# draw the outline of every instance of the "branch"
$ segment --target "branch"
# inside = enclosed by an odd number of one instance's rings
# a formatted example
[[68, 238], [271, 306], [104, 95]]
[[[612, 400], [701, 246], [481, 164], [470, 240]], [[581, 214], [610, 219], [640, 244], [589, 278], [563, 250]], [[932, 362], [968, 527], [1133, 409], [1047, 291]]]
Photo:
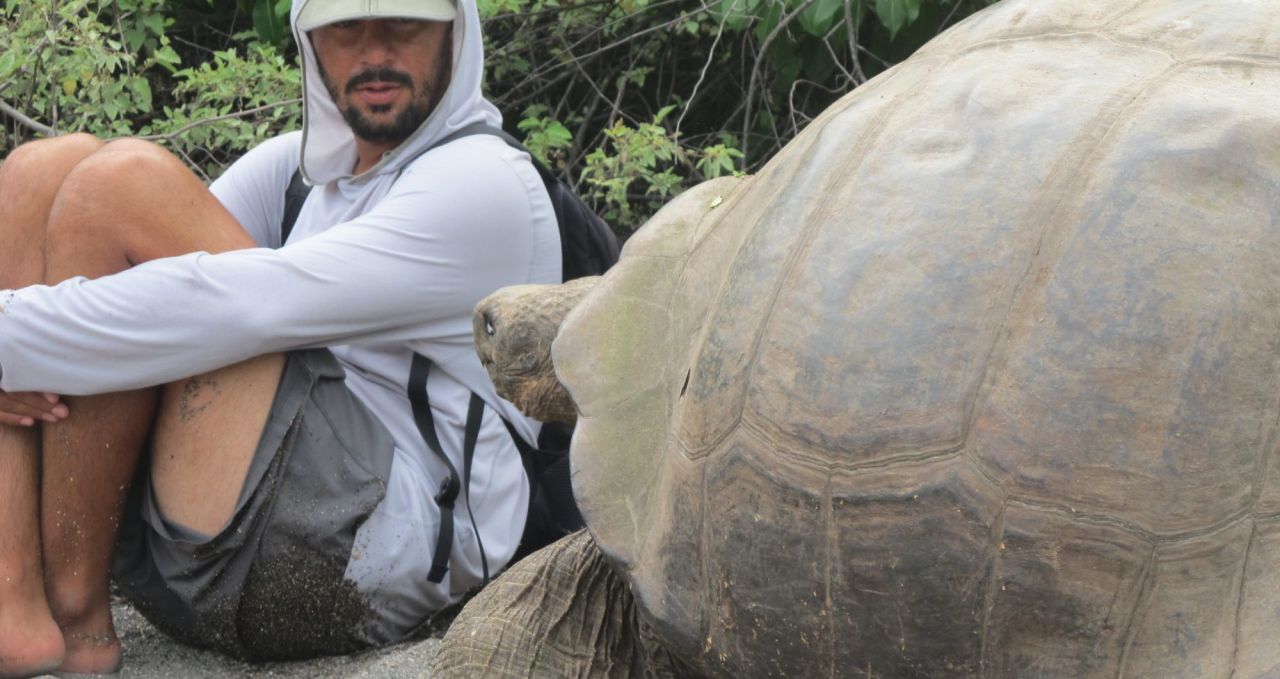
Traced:
[[675, 124], [674, 133], [678, 135], [685, 116], [692, 107], [693, 100], [697, 97], [700, 87], [704, 81], [708, 70], [714, 59], [716, 49], [724, 32], [725, 26], [730, 15], [729, 11], [725, 13], [720, 22], [714, 39], [709, 49], [707, 58], [680, 115]]
[[[853, 64], [853, 84], [855, 88], [864, 83], [867, 79], [860, 62], [857, 35], [857, 29], [850, 0], [844, 0], [844, 17], [847, 30], [848, 43]], [[861, 12], [861, 6], [858, 11]]]
[[[582, 62], [611, 50], [627, 44], [647, 34], [667, 29], [687, 19], [687, 17], [678, 17], [668, 21], [639, 31], [582, 55], [574, 55], [563, 61], [575, 61]], [[605, 22], [571, 44], [569, 48], [575, 48], [584, 44], [593, 37], [598, 35], [614, 25], [633, 19], [643, 13], [653, 11], [680, 0], [662, 0], [610, 22]], [[524, 82], [530, 82], [565, 65], [561, 60], [551, 60], [550, 65], [539, 65], [525, 77]], [[701, 8], [698, 12], [707, 11]]]
[[57, 136], [57, 131], [50, 127], [34, 120], [0, 99], [0, 112], [11, 118], [26, 128], [36, 133], [49, 137]]
[[746, 98], [742, 132], [742, 147], [744, 167], [749, 153], [749, 136], [752, 119], [752, 107], [761, 65], [765, 61], [767, 52], [776, 38], [784, 31], [795, 18], [813, 4], [816, 0], [804, 0], [790, 12], [781, 18], [779, 22], [771, 31], [762, 43], [756, 60], [752, 69]]
[[224, 120], [246, 117], [278, 107], [302, 103], [301, 97], [288, 100], [280, 101], [245, 110], [211, 117], [191, 122], [176, 130], [166, 133], [149, 135], [138, 138], [149, 141], [170, 141], [188, 131], [195, 128]]

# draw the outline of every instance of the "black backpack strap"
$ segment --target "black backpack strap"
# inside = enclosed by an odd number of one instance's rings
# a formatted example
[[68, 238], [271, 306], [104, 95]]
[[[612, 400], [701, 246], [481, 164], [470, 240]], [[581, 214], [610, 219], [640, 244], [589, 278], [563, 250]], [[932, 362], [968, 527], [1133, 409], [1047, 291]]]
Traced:
[[516, 430], [510, 421], [503, 417], [502, 420], [519, 452], [523, 458], [531, 454], [534, 450], [532, 446], [522, 438], [522, 437]]
[[429, 447], [446, 466], [449, 474], [435, 498], [440, 510], [440, 521], [438, 537], [428, 580], [433, 583], [440, 583], [448, 569], [454, 532], [453, 510], [461, 485], [457, 470], [444, 452], [437, 435], [426, 389], [427, 381], [432, 363], [426, 356], [414, 353], [412, 361], [408, 386], [408, 394], [416, 426]]
[[295, 224], [303, 204], [310, 192], [312, 187], [307, 185], [300, 169], [294, 171], [294, 173], [285, 192], [285, 206], [281, 226], [281, 247], [286, 243]]
[[[408, 392], [415, 424], [430, 449], [447, 467], [449, 475], [434, 499], [440, 509], [440, 525], [428, 582], [440, 583], [448, 570], [453, 541], [455, 503], [462, 488], [469, 488], [472, 464], [482, 421], [485, 404], [481, 398], [473, 393], [470, 400], [464, 434], [464, 472], [461, 480], [456, 468], [444, 452], [435, 427], [426, 387], [432, 362], [423, 355], [414, 353], [411, 365]], [[490, 577], [486, 554], [480, 534], [470, 507], [468, 494], [466, 502], [480, 553], [484, 583], [488, 582]]]
[[486, 553], [469, 503], [470, 497], [470, 482], [472, 463], [480, 429], [485, 405], [483, 400], [476, 394], [472, 393], [468, 409], [468, 413], [464, 436], [464, 470], [463, 487], [467, 489], [467, 508], [475, 534], [480, 553], [483, 577], [483, 581], [486, 585], [490, 581], [490, 576]]

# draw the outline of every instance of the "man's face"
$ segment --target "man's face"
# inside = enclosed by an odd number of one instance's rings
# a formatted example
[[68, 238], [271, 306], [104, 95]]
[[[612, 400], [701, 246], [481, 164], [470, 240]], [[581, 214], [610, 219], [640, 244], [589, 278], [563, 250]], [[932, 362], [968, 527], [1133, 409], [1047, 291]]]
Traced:
[[357, 137], [372, 142], [397, 145], [415, 131], [429, 116], [441, 100], [450, 81], [452, 56], [451, 35], [452, 23], [398, 19], [372, 19], [340, 22], [316, 28], [309, 33], [326, 87], [342, 115]]

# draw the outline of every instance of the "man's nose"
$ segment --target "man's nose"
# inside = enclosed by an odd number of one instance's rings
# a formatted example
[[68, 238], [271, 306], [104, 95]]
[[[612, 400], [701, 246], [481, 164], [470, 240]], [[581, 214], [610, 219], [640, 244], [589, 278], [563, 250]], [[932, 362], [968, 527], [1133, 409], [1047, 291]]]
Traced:
[[370, 20], [365, 22], [359, 37], [360, 57], [365, 63], [374, 64], [384, 64], [390, 62], [396, 53], [394, 43], [389, 32], [389, 22], [382, 20]]

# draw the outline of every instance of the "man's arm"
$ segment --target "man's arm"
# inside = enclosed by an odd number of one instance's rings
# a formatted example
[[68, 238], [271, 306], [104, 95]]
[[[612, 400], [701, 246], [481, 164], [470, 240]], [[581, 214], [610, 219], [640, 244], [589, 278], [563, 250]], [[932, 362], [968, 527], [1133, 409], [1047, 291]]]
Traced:
[[363, 216], [281, 250], [255, 249], [212, 255], [200, 253], [148, 262], [125, 272], [95, 280], [71, 279], [55, 287], [36, 286], [13, 292], [0, 319], [0, 389], [78, 394], [113, 392], [168, 382], [267, 353], [297, 348], [352, 343], [470, 336], [470, 310], [481, 297], [504, 285], [527, 282], [532, 256], [528, 188], [506, 162], [488, 153], [470, 153], [461, 148], [407, 171], [377, 207]]

